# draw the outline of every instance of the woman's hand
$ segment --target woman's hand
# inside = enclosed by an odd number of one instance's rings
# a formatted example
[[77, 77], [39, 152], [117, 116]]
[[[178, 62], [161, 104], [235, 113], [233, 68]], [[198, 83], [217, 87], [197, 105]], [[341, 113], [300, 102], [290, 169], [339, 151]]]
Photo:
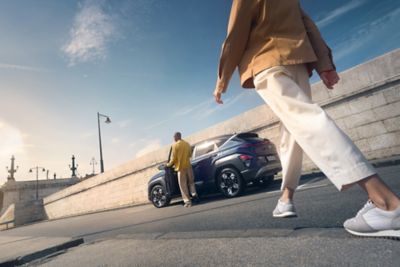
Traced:
[[331, 71], [326, 71], [319, 73], [319, 75], [321, 79], [325, 85], [328, 89], [333, 89], [333, 86], [338, 83], [338, 82], [340, 79], [336, 71], [334, 70], [329, 70]]
[[222, 97], [222, 93], [220, 92], [216, 89], [213, 94], [215, 99], [216, 103], [221, 104], [223, 104]]

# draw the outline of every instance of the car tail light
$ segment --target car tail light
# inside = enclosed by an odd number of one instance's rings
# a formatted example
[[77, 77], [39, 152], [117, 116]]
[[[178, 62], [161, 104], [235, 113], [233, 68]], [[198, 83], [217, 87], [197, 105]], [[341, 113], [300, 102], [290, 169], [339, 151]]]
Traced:
[[243, 162], [246, 167], [250, 167], [251, 163], [251, 161], [253, 157], [249, 155], [240, 155], [239, 157], [242, 162]]

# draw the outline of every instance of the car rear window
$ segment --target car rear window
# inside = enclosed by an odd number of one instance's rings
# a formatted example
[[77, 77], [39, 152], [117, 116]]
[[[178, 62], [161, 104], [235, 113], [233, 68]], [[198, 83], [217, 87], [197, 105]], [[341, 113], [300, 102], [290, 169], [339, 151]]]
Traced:
[[250, 138], [257, 138], [259, 137], [258, 134], [254, 133], [241, 133], [236, 136], [239, 138], [245, 139]]
[[236, 135], [238, 136], [236, 137], [250, 143], [258, 143], [264, 141], [262, 138], [259, 138], [258, 134], [252, 133], [246, 133], [242, 134]]
[[254, 144], [256, 143], [263, 142], [264, 140], [260, 138], [242, 138], [242, 140], [246, 141], [246, 142]]

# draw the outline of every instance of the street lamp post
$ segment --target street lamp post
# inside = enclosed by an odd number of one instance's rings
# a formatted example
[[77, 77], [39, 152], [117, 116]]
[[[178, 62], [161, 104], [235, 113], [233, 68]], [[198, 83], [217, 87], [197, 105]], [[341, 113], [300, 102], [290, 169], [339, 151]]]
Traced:
[[97, 163], [94, 157], [93, 157], [90, 163], [90, 165], [92, 165], [93, 170], [92, 171], [93, 176], [95, 173], [95, 165], [97, 165]]
[[97, 115], [98, 121], [98, 127], [99, 139], [100, 157], [100, 170], [102, 174], [104, 171], [104, 165], [102, 151], [101, 135], [100, 124], [100, 117], [102, 117], [106, 118], [105, 123], [111, 123], [109, 116], [101, 114], [98, 111]]
[[46, 171], [44, 167], [41, 167], [37, 166], [32, 168], [28, 171], [32, 173], [35, 168], [36, 170], [36, 200], [40, 199], [39, 198], [38, 193], [38, 176], [39, 168], [43, 169], [42, 170], [42, 172], [45, 172]]

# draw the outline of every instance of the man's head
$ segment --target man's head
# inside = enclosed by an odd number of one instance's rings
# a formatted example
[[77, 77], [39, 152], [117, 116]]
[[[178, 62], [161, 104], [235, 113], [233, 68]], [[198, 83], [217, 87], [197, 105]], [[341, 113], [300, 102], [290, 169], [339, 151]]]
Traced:
[[182, 137], [180, 132], [176, 132], [174, 135], [174, 140], [177, 141], [181, 140]]

